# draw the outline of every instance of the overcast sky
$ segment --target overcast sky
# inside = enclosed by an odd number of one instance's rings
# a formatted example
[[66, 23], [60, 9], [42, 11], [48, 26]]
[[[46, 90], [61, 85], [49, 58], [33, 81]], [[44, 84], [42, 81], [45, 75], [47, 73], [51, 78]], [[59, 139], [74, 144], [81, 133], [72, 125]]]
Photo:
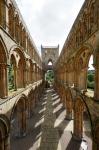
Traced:
[[76, 17], [84, 1], [85, 0], [16, 0], [17, 3], [23, 17], [34, 41], [39, 50], [40, 50], [41, 43], [43, 45], [60, 45], [60, 50], [61, 50], [67, 36]]
[[37, 47], [40, 53], [40, 50], [41, 44], [45, 46], [47, 45], [48, 46], [60, 45], [60, 52], [62, 48], [66, 38], [72, 26], [74, 21], [76, 18], [79, 11], [81, 7], [84, 2], [84, 0], [16, 0], [17, 3], [22, 15], [24, 20]]

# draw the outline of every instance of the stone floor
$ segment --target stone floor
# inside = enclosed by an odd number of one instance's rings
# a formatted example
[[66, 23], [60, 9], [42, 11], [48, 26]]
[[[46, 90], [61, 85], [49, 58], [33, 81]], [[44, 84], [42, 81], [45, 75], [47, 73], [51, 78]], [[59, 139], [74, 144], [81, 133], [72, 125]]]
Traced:
[[[29, 120], [27, 132], [27, 136], [23, 138], [17, 138], [13, 136], [11, 139], [11, 150], [83, 150], [92, 150], [92, 145], [90, 131], [89, 122], [87, 118], [85, 118], [84, 125], [84, 140], [88, 141], [86, 142], [85, 142], [85, 141], [80, 142], [76, 141], [72, 138], [73, 126], [73, 120], [70, 121], [65, 119], [66, 114], [66, 110], [64, 109], [59, 97], [56, 92], [52, 89], [46, 89], [42, 97], [38, 103], [37, 107], [35, 108], [33, 116]], [[87, 148], [86, 144], [87, 143], [88, 147], [88, 149]]]

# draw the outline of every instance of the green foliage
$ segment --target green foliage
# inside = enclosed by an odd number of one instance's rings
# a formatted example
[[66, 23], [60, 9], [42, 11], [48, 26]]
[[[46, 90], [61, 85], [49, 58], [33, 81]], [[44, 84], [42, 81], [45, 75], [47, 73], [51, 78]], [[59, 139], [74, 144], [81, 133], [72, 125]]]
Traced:
[[94, 89], [94, 71], [89, 70], [88, 72], [87, 79], [88, 79], [87, 82], [87, 87], [93, 89]]
[[88, 81], [93, 82], [94, 80], [94, 74], [88, 74]]
[[48, 70], [45, 76], [46, 80], [50, 82], [53, 82], [54, 78], [54, 72], [52, 70]]
[[94, 89], [94, 81], [91, 82], [87, 80], [87, 87], [93, 89]]

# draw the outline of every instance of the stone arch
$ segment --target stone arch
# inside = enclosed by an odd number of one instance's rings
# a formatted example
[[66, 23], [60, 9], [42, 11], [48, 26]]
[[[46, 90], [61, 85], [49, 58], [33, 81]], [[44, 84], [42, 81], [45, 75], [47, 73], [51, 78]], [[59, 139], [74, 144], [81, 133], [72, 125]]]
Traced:
[[92, 46], [88, 45], [89, 46], [86, 45], [82, 47], [78, 52], [75, 57], [74, 63], [75, 65], [75, 81], [74, 82], [76, 83], [74, 83], [76, 87], [80, 90], [86, 90], [87, 88], [87, 76], [88, 64], [90, 57], [93, 53], [94, 49], [93, 50]]
[[51, 62], [53, 66], [53, 61], [50, 57], [49, 59], [48, 62], [48, 66], [50, 61]]
[[1, 114], [0, 115], [0, 150], [8, 150], [10, 145], [9, 140], [10, 124], [10, 121], [9, 120], [5, 115]]
[[54, 59], [52, 58], [53, 59], [49, 58], [47, 64], [47, 70], [49, 70], [53, 69]]
[[24, 61], [24, 62], [26, 66], [26, 59], [25, 54], [23, 50], [20, 46], [16, 45], [14, 45], [10, 48], [9, 55], [9, 60], [10, 58], [14, 51], [15, 53], [17, 51], [22, 57]]
[[1, 37], [0, 38], [0, 97], [3, 98], [7, 96], [8, 95], [7, 82], [7, 69], [8, 55], [6, 47]]
[[92, 118], [89, 108], [83, 96], [84, 95], [81, 95], [78, 93], [75, 99], [74, 104], [74, 136], [78, 139], [82, 139], [83, 135], [83, 115], [84, 111], [86, 111], [88, 115], [89, 121], [91, 131], [91, 135], [93, 138], [93, 131]]
[[13, 55], [16, 61], [16, 65], [15, 68], [16, 76], [15, 74], [16, 78], [16, 90], [17, 88], [21, 88], [25, 87], [26, 81], [26, 76], [25, 78], [26, 70], [26, 60], [24, 52], [18, 47], [14, 46], [13, 46], [10, 51], [9, 55], [9, 59], [11, 59], [12, 54]]
[[[16, 136], [21, 137], [26, 135], [27, 127], [27, 114], [28, 100], [26, 96], [26, 95], [23, 94], [21, 95], [20, 96], [16, 101], [12, 109], [11, 116], [10, 115], [10, 120], [12, 124], [12, 136]], [[14, 128], [16, 128], [16, 131], [14, 131]]]

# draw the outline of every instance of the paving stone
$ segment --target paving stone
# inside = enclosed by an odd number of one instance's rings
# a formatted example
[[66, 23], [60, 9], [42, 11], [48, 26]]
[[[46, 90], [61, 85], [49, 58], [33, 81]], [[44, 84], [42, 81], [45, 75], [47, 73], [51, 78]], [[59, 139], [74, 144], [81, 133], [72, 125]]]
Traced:
[[54, 124], [56, 117], [53, 113], [53, 109], [52, 102], [53, 104], [51, 93], [50, 91], [47, 95], [47, 97], [46, 110], [44, 114], [45, 115], [44, 119], [44, 123], [42, 125], [42, 131], [43, 133], [41, 139], [40, 150], [57, 150], [57, 146], [59, 141], [59, 134], [57, 129], [55, 127], [54, 129]]

